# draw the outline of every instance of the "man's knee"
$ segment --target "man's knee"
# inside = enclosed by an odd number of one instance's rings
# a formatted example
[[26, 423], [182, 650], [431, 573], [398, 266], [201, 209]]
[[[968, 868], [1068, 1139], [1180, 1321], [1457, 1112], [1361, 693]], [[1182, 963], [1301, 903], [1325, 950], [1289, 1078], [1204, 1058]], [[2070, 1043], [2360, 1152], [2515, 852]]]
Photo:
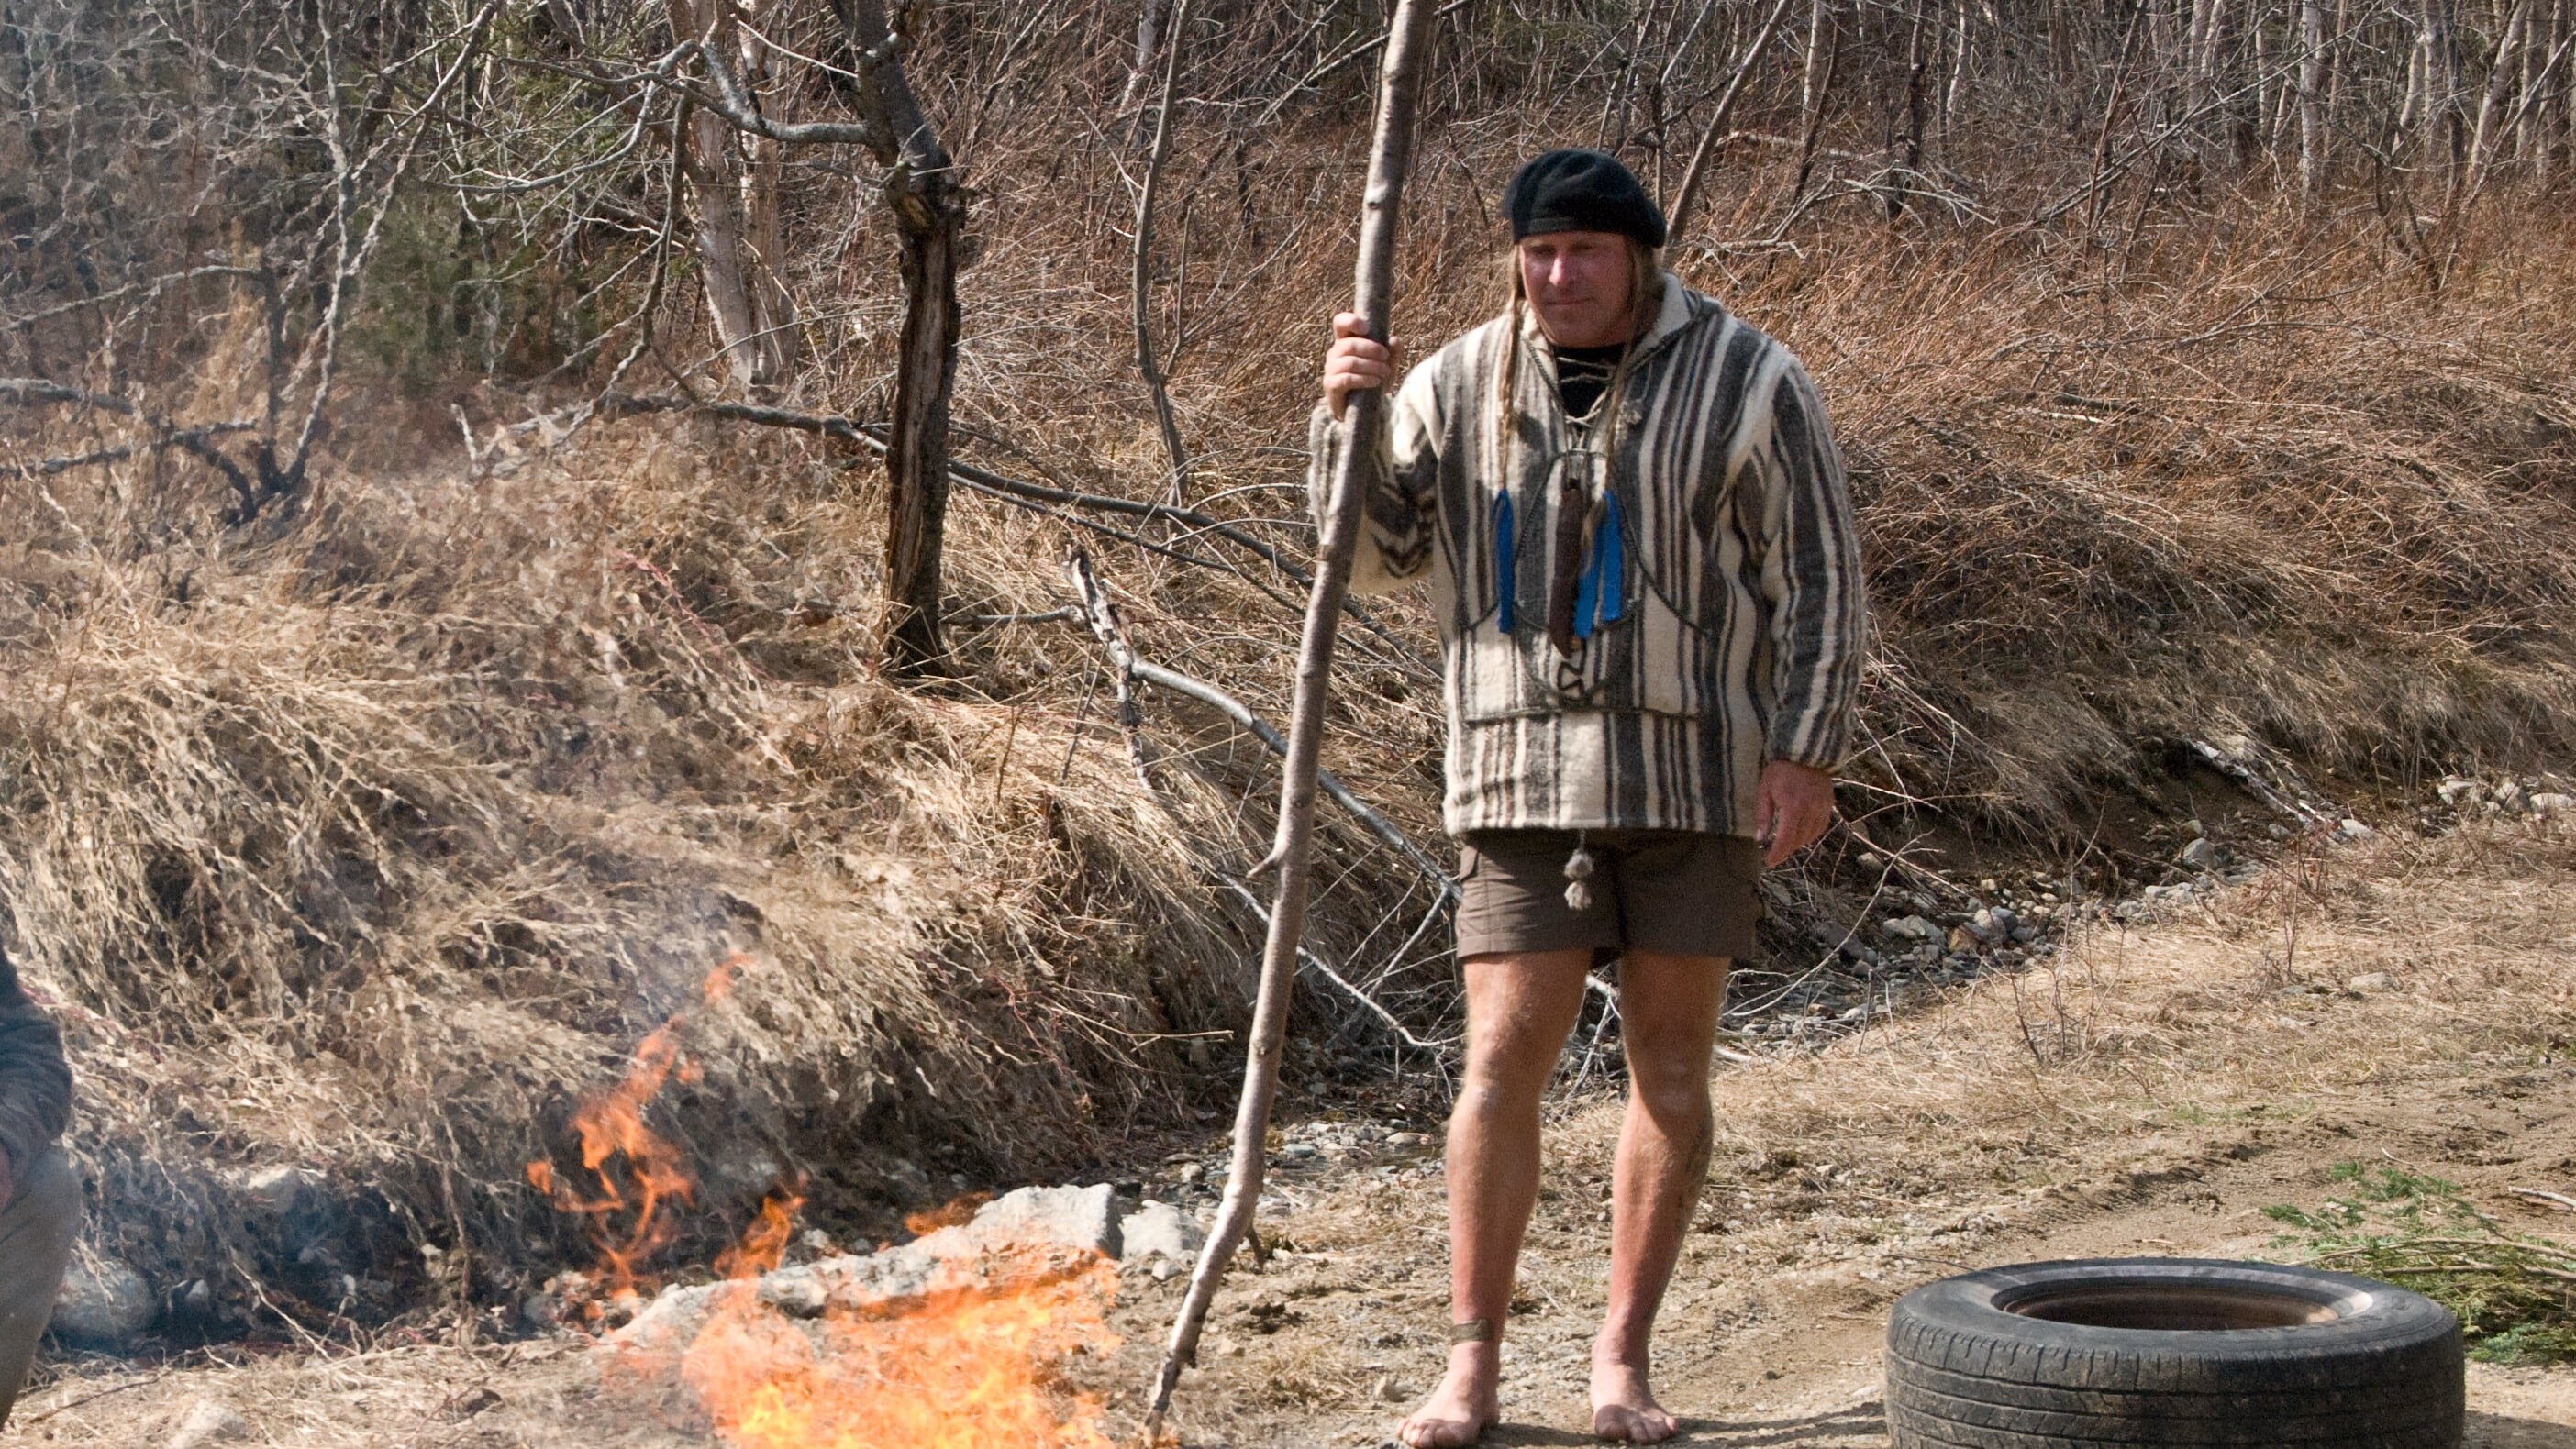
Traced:
[[1631, 1069], [1630, 1097], [1657, 1121], [1686, 1126], [1713, 1116], [1709, 1083], [1705, 1073], [1640, 1073]]
[[1667, 1022], [1638, 1029], [1623, 1021], [1624, 1044], [1632, 1094], [1654, 1110], [1687, 1112], [1708, 1110], [1711, 1054], [1714, 1033], [1710, 1026], [1693, 1022]]

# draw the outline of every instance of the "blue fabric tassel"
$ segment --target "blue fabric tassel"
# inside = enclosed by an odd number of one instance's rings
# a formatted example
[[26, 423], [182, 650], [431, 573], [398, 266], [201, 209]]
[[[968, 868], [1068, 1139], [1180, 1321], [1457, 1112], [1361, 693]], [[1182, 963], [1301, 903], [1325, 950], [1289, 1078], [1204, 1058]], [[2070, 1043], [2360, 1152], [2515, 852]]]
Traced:
[[1514, 631], [1515, 548], [1516, 536], [1513, 503], [1508, 489], [1500, 489], [1496, 494], [1493, 560], [1497, 601], [1497, 620], [1500, 631], [1507, 636]]
[[1598, 624], [1617, 621], [1624, 614], [1624, 546], [1619, 505], [1616, 492], [1604, 492], [1604, 514], [1596, 530], [1592, 554], [1577, 582], [1574, 606], [1574, 630], [1578, 639], [1588, 639]]
[[1624, 617], [1624, 534], [1619, 500], [1615, 491], [1605, 491], [1605, 511], [1595, 549], [1596, 561], [1602, 575], [1598, 593], [1599, 602], [1598, 623], [1614, 622]]

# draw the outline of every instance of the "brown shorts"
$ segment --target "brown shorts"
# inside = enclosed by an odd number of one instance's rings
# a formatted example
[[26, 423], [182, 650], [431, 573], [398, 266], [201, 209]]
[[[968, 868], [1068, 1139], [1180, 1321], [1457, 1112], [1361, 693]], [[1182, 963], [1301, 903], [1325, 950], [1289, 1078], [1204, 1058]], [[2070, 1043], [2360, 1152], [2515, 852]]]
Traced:
[[1741, 958], [1751, 953], [1761, 912], [1757, 890], [1762, 864], [1760, 847], [1751, 838], [1672, 831], [1590, 831], [1583, 836], [1595, 861], [1589, 909], [1578, 913], [1567, 904], [1565, 866], [1579, 839], [1573, 831], [1476, 831], [1461, 839], [1461, 895], [1456, 922], [1458, 956], [1592, 948], [1597, 965], [1630, 949], [1665, 954]]

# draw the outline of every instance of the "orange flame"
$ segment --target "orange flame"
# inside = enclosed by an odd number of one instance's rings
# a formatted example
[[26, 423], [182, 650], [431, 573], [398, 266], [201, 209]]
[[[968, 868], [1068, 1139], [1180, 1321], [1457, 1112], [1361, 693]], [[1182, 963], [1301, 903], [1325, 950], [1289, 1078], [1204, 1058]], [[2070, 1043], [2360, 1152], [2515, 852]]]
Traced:
[[[781, 1263], [803, 1201], [801, 1177], [773, 1187], [753, 1225], [716, 1265], [729, 1282], [677, 1361], [678, 1376], [695, 1394], [721, 1437], [736, 1449], [979, 1449], [1112, 1449], [1098, 1400], [1060, 1385], [1049, 1366], [1077, 1353], [1110, 1353], [1119, 1343], [1105, 1322], [1117, 1288], [1114, 1268], [1095, 1253], [1069, 1262], [1060, 1254], [964, 1266], [927, 1296], [862, 1311], [831, 1305], [819, 1321], [794, 1320], [761, 1300], [757, 1279]], [[696, 1068], [679, 1047], [680, 1013], [642, 1041], [621, 1081], [579, 1107], [573, 1119], [595, 1195], [568, 1183], [543, 1158], [526, 1165], [530, 1182], [562, 1208], [590, 1219], [612, 1294], [632, 1294], [639, 1263], [673, 1236], [666, 1205], [694, 1200], [695, 1183], [675, 1147], [643, 1126], [643, 1110], [672, 1076], [694, 1081]], [[916, 1235], [967, 1221], [989, 1196], [977, 1193], [909, 1221]], [[701, 989], [707, 1003], [722, 1001], [747, 958], [738, 953], [714, 968]], [[669, 1369], [669, 1360], [640, 1349], [625, 1356], [630, 1370]]]
[[1078, 1268], [940, 1290], [893, 1313], [834, 1311], [809, 1329], [761, 1305], [749, 1283], [739, 1285], [683, 1355], [680, 1374], [708, 1411], [720, 1436], [738, 1449], [983, 1449], [1112, 1449], [1097, 1398], [1063, 1389], [1045, 1366], [1075, 1353], [1108, 1353], [1119, 1343], [1104, 1321], [1115, 1290], [1115, 1270], [1095, 1256]]
[[963, 1225], [971, 1221], [976, 1211], [993, 1200], [991, 1193], [978, 1191], [965, 1194], [939, 1207], [908, 1215], [905, 1220], [905, 1228], [917, 1238], [947, 1227]]
[[[597, 1184], [593, 1194], [562, 1180], [549, 1160], [537, 1159], [525, 1165], [529, 1182], [561, 1210], [588, 1218], [612, 1298], [635, 1293], [640, 1263], [669, 1242], [677, 1229], [662, 1211], [668, 1201], [694, 1202], [695, 1182], [675, 1146], [645, 1126], [642, 1112], [675, 1073], [684, 1083], [699, 1080], [701, 1070], [681, 1049], [679, 1032], [686, 1013], [675, 1013], [640, 1043], [624, 1076], [609, 1089], [582, 1102], [571, 1122], [581, 1142], [581, 1163]], [[724, 999], [749, 957], [736, 951], [719, 963], [700, 984], [701, 999], [710, 1004]]]
[[758, 1216], [741, 1240], [719, 1257], [716, 1266], [720, 1275], [730, 1280], [749, 1279], [774, 1269], [781, 1263], [794, 1226], [795, 1215], [803, 1203], [801, 1178], [775, 1187], [765, 1197]]

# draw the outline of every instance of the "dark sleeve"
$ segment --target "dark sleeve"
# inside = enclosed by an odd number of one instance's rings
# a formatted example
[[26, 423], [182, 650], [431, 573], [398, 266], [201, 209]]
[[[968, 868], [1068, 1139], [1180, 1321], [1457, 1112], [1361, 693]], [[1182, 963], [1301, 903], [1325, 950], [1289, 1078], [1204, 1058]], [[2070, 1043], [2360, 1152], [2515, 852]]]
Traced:
[[1812, 382], [1801, 366], [1789, 360], [1778, 377], [1760, 469], [1763, 506], [1759, 540], [1773, 666], [1768, 756], [1828, 771], [1837, 770], [1852, 753], [1854, 714], [1867, 638], [1867, 614], [1853, 509], [1839, 453]]
[[14, 964], [0, 951], [0, 1151], [6, 1151], [12, 1170], [21, 1168], [58, 1139], [68, 1123], [72, 1083], [58, 1028], [33, 1004], [19, 984]]

